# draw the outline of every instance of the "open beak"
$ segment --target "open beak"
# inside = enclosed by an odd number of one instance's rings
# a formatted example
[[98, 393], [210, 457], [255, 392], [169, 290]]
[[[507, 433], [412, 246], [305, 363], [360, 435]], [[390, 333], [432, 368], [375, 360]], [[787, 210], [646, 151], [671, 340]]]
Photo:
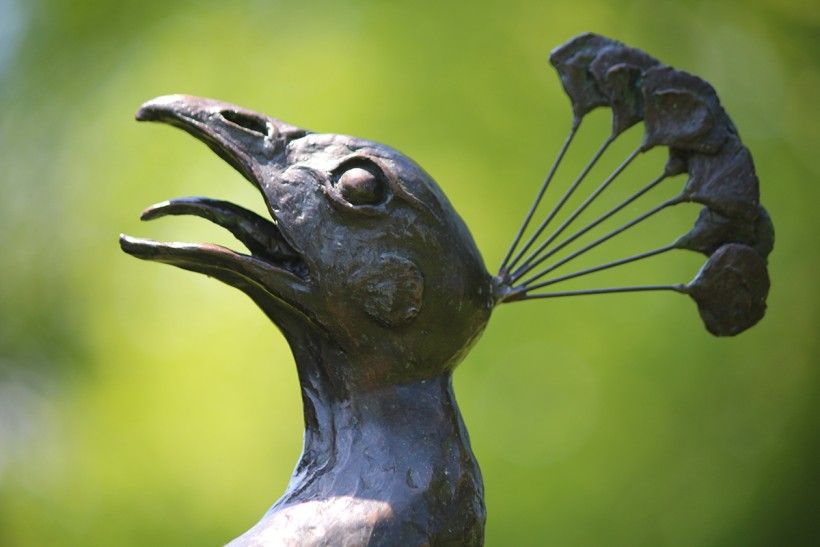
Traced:
[[[174, 199], [151, 206], [142, 213], [141, 220], [149, 220], [168, 215], [196, 215], [228, 229], [251, 253], [243, 254], [214, 244], [168, 243], [120, 235], [120, 245], [125, 252], [138, 258], [166, 263], [217, 278], [250, 294], [256, 300], [262, 292], [304, 311], [310, 278], [307, 265], [274, 216], [272, 221], [253, 212], [228, 202], [199, 197]], [[173, 95], [154, 99], [144, 104], [136, 113], [137, 121], [159, 121], [183, 129], [205, 143], [216, 153], [260, 189], [264, 197], [271, 174], [283, 168], [287, 142], [304, 136], [308, 132], [278, 120], [218, 101], [183, 95]]]

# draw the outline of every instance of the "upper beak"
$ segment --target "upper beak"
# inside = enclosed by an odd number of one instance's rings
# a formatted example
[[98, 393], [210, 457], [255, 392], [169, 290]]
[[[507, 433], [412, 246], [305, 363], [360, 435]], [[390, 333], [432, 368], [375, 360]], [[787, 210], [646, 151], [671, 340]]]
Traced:
[[[148, 220], [168, 215], [197, 215], [226, 228], [250, 250], [250, 256], [211, 244], [165, 243], [122, 235], [120, 239], [122, 250], [138, 258], [163, 262], [211, 276], [242, 289], [258, 301], [262, 291], [304, 311], [305, 295], [308, 291], [309, 273], [299, 251], [292, 245], [281, 226], [252, 212], [230, 203], [204, 198], [184, 198], [166, 201], [143, 211], [142, 220]], [[253, 183], [267, 196], [266, 185], [276, 167], [285, 167], [285, 149], [289, 141], [307, 135], [306, 131], [272, 118], [224, 102], [184, 95], [171, 95], [156, 98], [142, 105], [136, 114], [137, 121], [159, 121], [181, 128], [203, 142]]]
[[261, 189], [262, 181], [261, 167], [280, 159], [289, 141], [306, 135], [307, 131], [270, 117], [221, 101], [187, 95], [167, 95], [150, 100], [140, 107], [135, 116], [138, 121], [157, 121], [175, 126], [189, 133], [206, 144], [217, 154]]

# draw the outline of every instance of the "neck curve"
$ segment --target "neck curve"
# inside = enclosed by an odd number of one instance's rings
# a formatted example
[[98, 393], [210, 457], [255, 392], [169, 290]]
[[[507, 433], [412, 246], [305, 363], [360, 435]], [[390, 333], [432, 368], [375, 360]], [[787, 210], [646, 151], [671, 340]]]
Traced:
[[[452, 388], [452, 377], [449, 371], [433, 378], [361, 392], [345, 388], [341, 375], [348, 364], [343, 353], [322, 333], [302, 329], [296, 336], [288, 336], [296, 361], [303, 398], [305, 429], [303, 451], [286, 492], [266, 514], [266, 519], [300, 505], [343, 499], [351, 506], [378, 507], [374, 534], [402, 543], [409, 538], [408, 531], [424, 529], [428, 539], [473, 538], [476, 545], [481, 542], [485, 517], [482, 480]], [[328, 515], [318, 517], [327, 521]]]

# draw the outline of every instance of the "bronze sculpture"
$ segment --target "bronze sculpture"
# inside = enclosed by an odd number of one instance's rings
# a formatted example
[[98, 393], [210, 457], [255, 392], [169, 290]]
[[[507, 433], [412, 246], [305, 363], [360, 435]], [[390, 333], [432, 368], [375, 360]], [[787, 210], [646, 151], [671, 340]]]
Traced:
[[[764, 314], [768, 280], [765, 262], [774, 242], [771, 223], [758, 201], [758, 184], [750, 157], [710, 85], [695, 77], [665, 66], [644, 53], [598, 35], [586, 33], [557, 48], [550, 57], [572, 102], [575, 119], [568, 137], [496, 276], [489, 274], [467, 228], [433, 180], [409, 158], [383, 145], [347, 136], [314, 133], [228, 103], [180, 95], [161, 97], [142, 105], [136, 119], [174, 124], [202, 141], [262, 191], [272, 221], [228, 202], [202, 198], [173, 199], [144, 210], [142, 219], [185, 214], [198, 215], [226, 228], [251, 251], [249, 256], [210, 244], [163, 243], [121, 236], [122, 249], [139, 258], [164, 262], [217, 278], [247, 293], [284, 334], [295, 356], [304, 405], [305, 435], [303, 453], [286, 492], [253, 528], [233, 542], [237, 545], [290, 544], [481, 545], [485, 518], [481, 476], [452, 391], [451, 373], [481, 334], [495, 306], [503, 302], [609, 292], [664, 290], [687, 293], [695, 300], [708, 330], [717, 335], [734, 335], [756, 323]], [[545, 281], [546, 274], [662, 210], [688, 200], [705, 206], [691, 231], [666, 247]], [[544, 293], [540, 289], [559, 282], [673, 250], [689, 248], [710, 257], [696, 279], [687, 285], [656, 285]], [[519, 245], [584, 115], [599, 105], [613, 108], [613, 134], [519, 250]], [[616, 178], [637, 155], [659, 144], [670, 148], [670, 160], [662, 173], [636, 194], [575, 233], [559, 241], [559, 236]], [[541, 244], [538, 239], [608, 145], [627, 128], [643, 120], [646, 127], [644, 143]], [[533, 271], [557, 252], [671, 176], [686, 171], [690, 176], [681, 194], [539, 271]]]

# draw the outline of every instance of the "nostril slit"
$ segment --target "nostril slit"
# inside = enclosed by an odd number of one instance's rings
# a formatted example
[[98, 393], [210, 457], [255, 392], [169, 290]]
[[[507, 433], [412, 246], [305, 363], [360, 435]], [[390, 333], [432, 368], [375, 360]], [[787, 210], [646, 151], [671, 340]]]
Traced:
[[232, 123], [250, 131], [258, 133], [262, 135], [268, 135], [268, 124], [263, 120], [259, 118], [231, 110], [223, 110], [221, 114], [223, 118]]

